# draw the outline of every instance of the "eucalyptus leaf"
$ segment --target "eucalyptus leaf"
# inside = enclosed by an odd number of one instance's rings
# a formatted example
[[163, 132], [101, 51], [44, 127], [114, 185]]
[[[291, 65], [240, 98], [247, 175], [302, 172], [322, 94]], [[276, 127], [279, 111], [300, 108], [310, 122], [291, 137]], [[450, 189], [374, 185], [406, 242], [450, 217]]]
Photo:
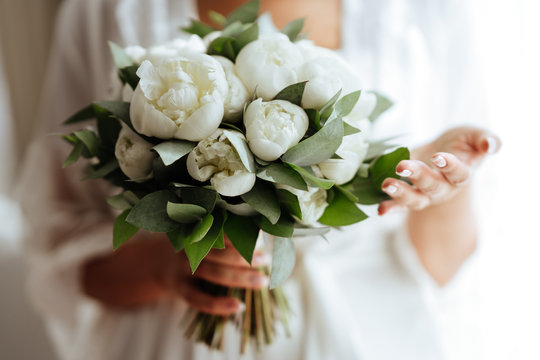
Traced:
[[84, 146], [85, 145], [81, 142], [77, 142], [79, 143], [75, 144], [72, 150], [64, 162], [62, 166], [64, 168], [76, 162], [80, 157], [82, 153]]
[[403, 160], [408, 160], [410, 157], [410, 153], [408, 149], [404, 147], [401, 147], [388, 154], [383, 155], [378, 158], [370, 168], [370, 172], [373, 178], [374, 186], [380, 189], [382, 183], [386, 178], [390, 177], [395, 178], [399, 178], [399, 175], [396, 174], [396, 167], [399, 162]]
[[111, 156], [114, 156], [115, 147], [121, 128], [120, 122], [108, 115], [104, 116], [100, 114], [97, 117], [97, 121], [98, 133], [102, 143], [102, 147], [108, 151]]
[[241, 160], [243, 164], [249, 172], [256, 173], [256, 167], [254, 159], [252, 154], [248, 146], [246, 141], [241, 138], [237, 136], [230, 130], [224, 130], [224, 134], [230, 142], [235, 149]]
[[215, 11], [211, 10], [208, 14], [209, 17], [211, 21], [215, 23], [216, 25], [223, 26], [226, 22], [227, 20], [225, 16]]
[[346, 136], [354, 134], [361, 132], [361, 130], [357, 128], [352, 126], [346, 122], [344, 122], [344, 136]]
[[369, 119], [373, 122], [377, 120], [379, 116], [390, 108], [391, 108], [393, 104], [391, 100], [385, 96], [380, 93], [376, 92], [372, 92], [376, 95], [377, 100], [375, 108], [371, 114], [370, 113]]
[[178, 228], [178, 229], [168, 232], [167, 231], [167, 236], [171, 244], [176, 252], [177, 252], [181, 251], [184, 247], [185, 243], [185, 238], [187, 237], [187, 233], [189, 226], [190, 225], [183, 225]]
[[257, 218], [256, 222], [259, 227], [265, 232], [272, 235], [284, 237], [291, 237], [293, 233], [294, 229], [294, 220], [287, 216], [282, 215], [277, 222], [273, 224], [266, 218], [261, 216]]
[[201, 241], [206, 235], [212, 226], [213, 222], [214, 222], [214, 218], [212, 214], [207, 214], [198, 221], [195, 225], [190, 233], [186, 237], [185, 244], [192, 244]]
[[289, 277], [293, 270], [295, 265], [296, 257], [294, 245], [290, 238], [280, 237], [275, 237], [273, 243], [272, 268], [270, 278], [270, 289], [273, 289], [279, 286]]
[[64, 120], [63, 125], [68, 125], [89, 120], [95, 118], [95, 114], [94, 109], [92, 105], [88, 105], [71, 116], [65, 121]]
[[197, 20], [191, 19], [190, 25], [186, 27], [183, 27], [182, 30], [188, 33], [192, 34], [197, 35], [202, 38], [203, 38], [210, 33], [216, 31], [217, 29], [211, 26], [205, 24]]
[[395, 137], [390, 137], [390, 138], [369, 142], [368, 152], [367, 153], [365, 159], [367, 160], [372, 159], [381, 155], [386, 151], [393, 148], [396, 148], [398, 145], [390, 141], [395, 139]]
[[128, 209], [132, 208], [132, 204], [125, 198], [123, 193], [116, 195], [107, 198], [106, 200], [109, 205], [114, 208], [122, 211]]
[[326, 234], [330, 231], [331, 227], [294, 227], [293, 237], [315, 236], [322, 236]]
[[244, 133], [240, 128], [233, 124], [225, 122], [222, 122], [220, 125], [220, 127], [225, 128], [232, 130], [237, 131], [240, 133], [244, 134]]
[[218, 37], [212, 41], [209, 47], [208, 52], [209, 55], [218, 55], [223, 56], [234, 62], [236, 57], [236, 54], [233, 47], [233, 43], [235, 42], [235, 39], [230, 37]]
[[329, 159], [338, 149], [342, 142], [344, 131], [343, 121], [340, 117], [326, 123], [324, 127], [312, 136], [300, 142], [288, 150], [281, 158], [284, 162], [291, 163], [301, 167], [320, 163]]
[[320, 110], [320, 114], [321, 122], [324, 122], [323, 123], [328, 119], [329, 119], [334, 109], [334, 106], [341, 94], [342, 90], [340, 89]]
[[295, 216], [301, 220], [302, 218], [302, 214], [298, 198], [295, 194], [285, 189], [277, 189], [278, 198], [280, 199], [280, 203], [283, 204], [284, 209], [290, 214]]
[[288, 86], [281, 90], [272, 100], [283, 100], [288, 101], [296, 105], [301, 106], [301, 102], [307, 81], [296, 83]]
[[235, 39], [240, 33], [244, 31], [244, 27], [241, 22], [237, 21], [228, 25], [222, 30], [221, 37], [227, 38], [231, 38]]
[[251, 42], [257, 40], [259, 36], [259, 28], [257, 23], [254, 23], [245, 30], [240, 34], [237, 36], [236, 40], [233, 44], [234, 49], [237, 55], [241, 50], [241, 49]]
[[367, 205], [371, 205], [379, 203], [383, 201], [388, 198], [388, 196], [375, 186], [372, 177], [362, 178], [357, 176], [348, 184], [341, 186], [345, 189], [352, 193], [356, 198], [356, 202], [360, 204]]
[[225, 232], [221, 231], [220, 236], [219, 234], [216, 240], [216, 241], [213, 246], [214, 249], [225, 249], [225, 244], [224, 233]]
[[160, 190], [149, 194], [144, 197], [134, 206], [126, 220], [128, 222], [140, 228], [154, 232], [170, 232], [179, 228], [180, 224], [170, 219], [167, 213], [167, 202], [177, 202], [178, 200], [176, 196], [171, 192], [167, 190]]
[[264, 180], [279, 184], [288, 185], [295, 188], [306, 191], [308, 190], [307, 184], [299, 173], [287, 166], [282, 164], [274, 163], [262, 168], [258, 172], [256, 176]]
[[305, 22], [305, 18], [301, 18], [292, 21], [285, 25], [285, 27], [280, 31], [283, 33], [288, 36], [291, 42], [295, 42], [303, 27]]
[[119, 69], [118, 74], [119, 72], [119, 77], [123, 84], [128, 84], [134, 91], [137, 86], [140, 80], [139, 76], [136, 73], [139, 67], [139, 65], [134, 65], [125, 67]]
[[353, 92], [344, 96], [336, 102], [334, 107], [334, 111], [331, 118], [338, 117], [342, 118], [348, 115], [352, 110], [360, 98], [361, 92], [360, 90]]
[[167, 202], [167, 213], [170, 218], [175, 221], [181, 223], [193, 223], [199, 220], [207, 213], [206, 209], [198, 205], [181, 203], [177, 203]]
[[322, 128], [322, 126], [320, 120], [320, 114], [318, 110], [314, 109], [305, 109], [306, 114], [308, 115], [309, 123], [309, 128], [313, 133], [316, 132]]
[[248, 23], [252, 23], [256, 21], [260, 8], [260, 0], [251, 0], [230, 13], [227, 19], [226, 25], [228, 25], [238, 21], [244, 24]]
[[323, 179], [316, 177], [313, 173], [310, 168], [300, 167], [290, 163], [285, 163], [289, 166], [294, 170], [299, 173], [309, 186], [316, 187], [324, 189], [330, 189], [334, 184], [334, 180]]
[[96, 156], [99, 152], [101, 142], [97, 134], [93, 131], [84, 129], [84, 130], [75, 131], [74, 134], [77, 138], [81, 140], [92, 156]]
[[226, 219], [226, 214], [223, 210], [213, 212], [214, 220], [211, 227], [204, 237], [198, 242], [185, 241], [185, 251], [187, 256], [193, 273], [195, 272], [200, 263], [212, 248], [220, 236], [223, 236], [223, 226]]
[[194, 142], [179, 140], [171, 140], [162, 142], [154, 146], [153, 149], [158, 153], [166, 167], [169, 166], [181, 158], [189, 153], [197, 144]]
[[114, 223], [113, 228], [113, 248], [116, 249], [133, 237], [138, 230], [138, 228], [130, 223], [126, 222], [126, 218], [131, 210], [126, 209], [117, 217]]
[[111, 159], [111, 160], [89, 173], [86, 177], [83, 178], [86, 180], [91, 179], [95, 179], [104, 177], [111, 173], [119, 167], [118, 162], [116, 159]]
[[133, 129], [129, 114], [130, 104], [129, 102], [117, 101], [97, 101], [93, 103], [97, 109], [101, 109], [106, 111], [112, 114], [116, 118], [126, 123], [129, 127]]
[[273, 224], [276, 224], [281, 214], [279, 203], [273, 186], [268, 183], [258, 180], [249, 192], [241, 195], [241, 198], [254, 209], [261, 214]]
[[111, 41], [107, 41], [116, 67], [119, 69], [123, 68], [128, 66], [135, 65], [133, 59], [127, 54], [123, 48]]
[[229, 214], [224, 226], [224, 230], [227, 237], [231, 242], [235, 248], [248, 263], [251, 264], [253, 255], [260, 229], [254, 222], [252, 217], [242, 216], [233, 214]]
[[202, 187], [196, 187], [188, 186], [180, 189], [180, 196], [184, 203], [194, 204], [206, 209], [207, 212], [210, 213], [214, 210], [218, 196], [217, 192], [215, 190]]
[[346, 196], [343, 192], [336, 188], [332, 202], [327, 206], [323, 214], [318, 221], [322, 224], [330, 226], [344, 226], [353, 224], [365, 220], [368, 216], [363, 211], [359, 209], [355, 203]]

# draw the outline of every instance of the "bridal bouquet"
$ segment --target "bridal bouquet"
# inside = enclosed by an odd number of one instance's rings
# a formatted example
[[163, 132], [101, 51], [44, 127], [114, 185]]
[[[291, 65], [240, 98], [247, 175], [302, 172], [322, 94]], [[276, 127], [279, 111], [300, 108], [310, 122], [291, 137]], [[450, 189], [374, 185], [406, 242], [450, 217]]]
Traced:
[[[270, 287], [259, 290], [231, 289], [207, 284], [206, 290], [215, 295], [235, 296], [245, 301], [246, 309], [238, 325], [243, 335], [242, 350], [253, 338], [258, 346], [271, 342], [278, 322], [286, 326], [289, 311], [286, 298], [278, 286], [288, 277], [295, 264], [293, 237], [324, 234], [332, 227], [341, 227], [365, 220], [367, 216], [356, 204], [375, 204], [387, 196], [379, 189], [383, 179], [395, 175], [395, 164], [408, 157], [408, 149], [402, 148], [389, 152], [386, 142], [368, 144], [367, 135], [372, 122], [392, 104], [376, 92], [360, 91], [355, 73], [334, 51], [316, 46], [301, 35], [304, 20], [293, 21], [280, 31], [262, 33], [257, 17], [259, 1], [250, 1], [227, 17], [212, 12], [215, 28], [194, 20], [185, 30], [193, 35], [187, 40], [177, 40], [147, 48], [132, 46], [124, 49], [110, 42], [120, 85], [113, 101], [96, 101], [72, 116], [66, 125], [94, 118], [97, 126], [84, 128], [62, 137], [74, 146], [63, 166], [69, 165], [81, 157], [88, 159], [87, 178], [102, 178], [123, 189], [121, 193], [108, 199], [108, 203], [121, 211], [114, 224], [113, 245], [117, 249], [140, 229], [166, 233], [175, 251], [185, 251], [193, 272], [212, 248], [223, 249], [225, 235], [239, 253], [250, 263], [261, 231], [272, 236], [272, 264], [270, 269], [259, 269], [270, 274]], [[194, 315], [187, 329], [188, 335], [213, 347], [222, 345], [224, 317], [199, 313]]]

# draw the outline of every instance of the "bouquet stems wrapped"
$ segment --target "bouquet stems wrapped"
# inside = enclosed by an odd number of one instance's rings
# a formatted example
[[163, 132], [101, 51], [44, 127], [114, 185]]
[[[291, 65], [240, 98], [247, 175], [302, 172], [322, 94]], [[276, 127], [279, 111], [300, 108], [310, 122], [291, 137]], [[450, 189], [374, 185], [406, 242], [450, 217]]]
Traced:
[[330, 228], [346, 226], [365, 220], [367, 216], [358, 206], [378, 203], [388, 197], [379, 189], [385, 177], [397, 177], [394, 171], [396, 164], [410, 155], [406, 147], [387, 152], [393, 145], [386, 142], [368, 143], [367, 135], [372, 124], [392, 103], [374, 91], [359, 91], [357, 74], [333, 51], [315, 46], [302, 35], [303, 20], [294, 20], [279, 32], [262, 34], [257, 21], [259, 1], [251, 0], [228, 16], [214, 16], [215, 27], [195, 21], [185, 30], [193, 35], [188, 39], [178, 39], [144, 49], [139, 46], [124, 48], [110, 44], [118, 75], [116, 99], [94, 102], [68, 119], [66, 125], [95, 119], [97, 126], [84, 128], [62, 136], [73, 148], [63, 166], [68, 166], [82, 157], [88, 159], [87, 178], [103, 178], [122, 190], [106, 201], [121, 212], [114, 223], [113, 248], [121, 246], [139, 230], [166, 233], [175, 251], [185, 251], [193, 273], [211, 249], [224, 249], [224, 234], [250, 265], [260, 232], [272, 235], [272, 266], [260, 270], [270, 276], [270, 287], [257, 290], [232, 289], [206, 283], [200, 285], [211, 295], [237, 297], [247, 308], [239, 318], [195, 313], [187, 318], [186, 336], [218, 350], [223, 344], [225, 323], [233, 319], [242, 335], [241, 348], [243, 352], [252, 340], [259, 347], [273, 342], [279, 322], [288, 330], [288, 322], [291, 312], [285, 295], [278, 287], [292, 272], [295, 262], [294, 237], [325, 234]]

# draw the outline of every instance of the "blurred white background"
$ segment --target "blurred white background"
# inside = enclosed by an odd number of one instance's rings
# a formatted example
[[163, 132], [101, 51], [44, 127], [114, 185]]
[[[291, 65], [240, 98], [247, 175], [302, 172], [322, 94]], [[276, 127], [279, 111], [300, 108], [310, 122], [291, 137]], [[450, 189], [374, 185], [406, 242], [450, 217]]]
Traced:
[[[468, 2], [473, 9], [474, 27], [472, 36], [476, 37], [479, 62], [482, 66], [489, 115], [484, 124], [502, 137], [504, 145], [500, 153], [484, 165], [477, 178], [478, 209], [486, 236], [479, 252], [478, 275], [481, 279], [481, 285], [470, 298], [476, 305], [473, 309], [482, 310], [456, 322], [465, 326], [472, 326], [471, 319], [477, 319], [488, 359], [539, 359], [538, 338], [540, 334], [540, 268], [539, 193], [540, 165], [537, 160], [540, 126], [540, 0], [461, 0]], [[32, 130], [54, 17], [60, 0], [0, 0], [0, 283], [0, 359], [50, 359], [54, 358], [39, 321], [30, 308], [24, 292], [24, 271], [20, 242], [23, 223], [12, 195], [13, 183]], [[467, 343], [455, 353], [466, 352]]]

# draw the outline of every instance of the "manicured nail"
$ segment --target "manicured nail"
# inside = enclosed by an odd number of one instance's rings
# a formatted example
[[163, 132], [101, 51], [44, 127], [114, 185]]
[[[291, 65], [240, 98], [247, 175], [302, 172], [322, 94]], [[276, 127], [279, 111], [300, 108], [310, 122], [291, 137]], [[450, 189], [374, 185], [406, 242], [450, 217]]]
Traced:
[[395, 185], [389, 185], [385, 187], [382, 190], [388, 194], [391, 195], [396, 193], [398, 189]]
[[265, 287], [269, 285], [269, 278], [265, 276], [261, 276], [255, 275], [250, 277], [250, 283], [254, 286], [256, 286]]
[[269, 254], [263, 253], [259, 253], [261, 254], [255, 254], [253, 258], [252, 265], [252, 266], [256, 267], [266, 265], [270, 263], [271, 258]]
[[243, 302], [239, 302], [237, 308], [237, 312], [240, 313], [245, 311], [246, 310], [246, 306]]
[[492, 136], [488, 136], [487, 138], [486, 136], [487, 147], [487, 153], [490, 154], [494, 154], [497, 150], [497, 143], [496, 139]]
[[412, 175], [412, 171], [408, 170], [409, 169], [404, 169], [404, 170], [400, 172], [396, 172], [396, 174], [402, 177], [410, 177]]
[[446, 160], [440, 155], [436, 155], [432, 160], [435, 165], [440, 168], [442, 168], [446, 166], [447, 164]]

